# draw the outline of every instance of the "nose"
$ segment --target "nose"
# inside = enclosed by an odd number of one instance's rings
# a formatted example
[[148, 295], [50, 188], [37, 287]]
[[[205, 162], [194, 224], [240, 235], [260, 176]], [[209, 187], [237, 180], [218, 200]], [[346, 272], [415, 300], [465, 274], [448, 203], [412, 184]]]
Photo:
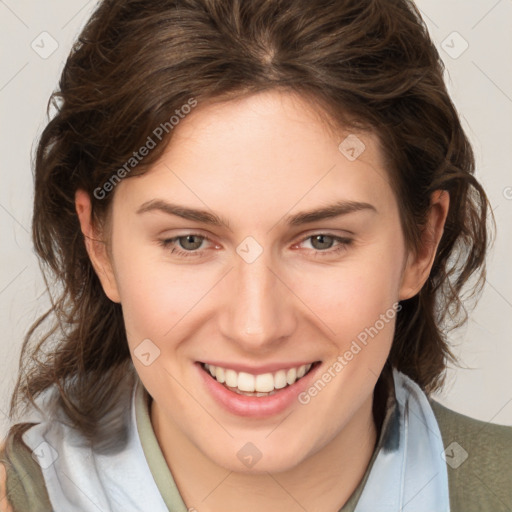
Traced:
[[221, 305], [218, 317], [221, 334], [232, 343], [237, 344], [244, 352], [261, 354], [275, 350], [276, 346], [291, 336], [296, 327], [296, 318], [294, 308], [294, 296], [284, 276], [280, 274], [264, 252], [255, 262], [248, 263], [241, 258], [235, 262], [235, 267], [228, 275], [223, 287]]

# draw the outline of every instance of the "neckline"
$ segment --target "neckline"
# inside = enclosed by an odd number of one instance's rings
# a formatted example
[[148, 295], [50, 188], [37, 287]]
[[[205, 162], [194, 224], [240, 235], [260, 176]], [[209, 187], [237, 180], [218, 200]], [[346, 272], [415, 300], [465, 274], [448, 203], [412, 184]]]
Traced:
[[[144, 387], [141, 381], [137, 378], [135, 385], [133, 404], [135, 412], [135, 421], [138, 434], [146, 460], [156, 485], [167, 507], [174, 512], [187, 512], [188, 510], [178, 489], [171, 471], [166, 461], [154, 431], [150, 416], [151, 396]], [[354, 512], [356, 506], [363, 491], [376, 459], [381, 450], [393, 450], [392, 426], [396, 410], [396, 396], [392, 370], [386, 373], [386, 367], [377, 381], [374, 392], [374, 401], [379, 398], [386, 397], [384, 405], [374, 405], [373, 412], [377, 430], [377, 441], [371, 458], [360, 482], [339, 512]]]

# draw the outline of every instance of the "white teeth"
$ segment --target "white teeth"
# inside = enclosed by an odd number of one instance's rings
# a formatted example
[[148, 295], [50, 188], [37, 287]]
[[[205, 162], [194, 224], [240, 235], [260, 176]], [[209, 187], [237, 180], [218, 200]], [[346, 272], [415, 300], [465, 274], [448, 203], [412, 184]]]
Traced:
[[237, 387], [238, 380], [238, 376], [236, 372], [235, 371], [230, 369], [226, 369], [225, 372], [225, 382], [228, 387]]
[[274, 373], [267, 373], [258, 375], [254, 375], [246, 372], [239, 372], [213, 365], [205, 364], [204, 367], [217, 381], [242, 394], [247, 394], [253, 396], [267, 396], [282, 388], [292, 384], [305, 375], [310, 369], [313, 364], [302, 365], [296, 368], [291, 368], [287, 370], [279, 370]]
[[287, 386], [286, 371], [284, 370], [280, 370], [274, 374], [274, 385], [276, 389], [281, 389]]
[[216, 367], [215, 377], [218, 382], [223, 383], [225, 382], [225, 373], [224, 369], [220, 367]]
[[297, 377], [297, 372], [295, 368], [292, 368], [287, 371], [287, 381], [288, 385], [290, 385], [294, 383]]
[[[254, 375], [243, 372], [239, 372], [238, 375], [238, 382], [237, 386], [239, 390], [249, 392], [255, 391], [255, 379]], [[264, 391], [259, 389], [256, 391]]]
[[274, 377], [270, 372], [265, 374], [257, 375], [255, 379], [255, 387], [256, 391], [261, 392], [268, 392], [273, 391], [275, 386], [274, 381]]

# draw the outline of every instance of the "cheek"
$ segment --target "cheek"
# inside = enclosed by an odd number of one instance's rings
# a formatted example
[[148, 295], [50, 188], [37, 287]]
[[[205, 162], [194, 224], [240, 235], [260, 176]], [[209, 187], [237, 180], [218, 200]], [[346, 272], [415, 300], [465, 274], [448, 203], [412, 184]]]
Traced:
[[304, 302], [311, 304], [311, 309], [339, 336], [353, 335], [359, 330], [371, 325], [397, 301], [400, 284], [402, 263], [399, 250], [377, 246], [359, 251], [356, 256], [347, 257], [340, 265], [325, 268], [319, 267], [313, 271], [304, 273], [296, 280], [298, 295], [307, 298]]
[[215, 284], [220, 278], [217, 266], [215, 270], [211, 265], [197, 265], [189, 266], [176, 264], [166, 260], [162, 249], [162, 253], [149, 246], [130, 246], [118, 243], [118, 255], [115, 259], [117, 280], [128, 341], [132, 350], [144, 339], [151, 339], [163, 353], [179, 349], [177, 340], [181, 340], [191, 330], [196, 326], [206, 304], [211, 304], [209, 295], [215, 292]]
[[338, 389], [351, 389], [353, 394], [367, 394], [371, 392], [374, 376], [379, 375], [391, 349], [396, 319], [402, 265], [401, 238], [383, 237], [380, 243], [369, 244], [364, 250], [357, 251], [357, 256], [347, 258], [338, 266], [311, 273], [306, 273], [301, 277], [298, 295], [305, 294], [307, 289], [312, 290], [309, 306], [320, 320], [316, 322], [317, 326], [328, 326], [322, 328], [326, 336], [331, 342], [331, 349], [326, 356], [328, 364], [338, 362], [332, 373], [336, 375], [336, 384], [331, 389], [333, 400], [338, 400]]
[[153, 247], [130, 243], [123, 234], [119, 234], [113, 245], [113, 250], [117, 283], [129, 342], [133, 345], [146, 338], [152, 339], [157, 343], [164, 333], [170, 330], [175, 322], [185, 313], [184, 309], [188, 301], [188, 296], [194, 296], [194, 286], [185, 286], [179, 272], [175, 270], [171, 272], [172, 267], [155, 261], [155, 251]]
[[[293, 283], [292, 289], [305, 305], [304, 316], [314, 323], [314, 329], [322, 330], [327, 338], [336, 340], [340, 351], [367, 328], [373, 326], [392, 306], [397, 299], [401, 272], [400, 250], [402, 242], [398, 235], [391, 233], [387, 236], [381, 235], [378, 239], [352, 253], [348, 253], [338, 262], [326, 265], [316, 265], [306, 264], [282, 270], [286, 282]], [[210, 263], [194, 265], [178, 265], [164, 259], [164, 255], [147, 244], [135, 244], [127, 231], [118, 230], [113, 246], [116, 275], [129, 343], [132, 348], [148, 337], [160, 346], [169, 345], [170, 340], [177, 337], [197, 315], [201, 316], [204, 308], [213, 306], [211, 300], [205, 300], [205, 295], [214, 291], [215, 285], [224, 272], [221, 268]], [[382, 337], [393, 327], [390, 321], [383, 330]]]
[[120, 288], [120, 293], [126, 327], [128, 332], [134, 340], [141, 337], [154, 339], [156, 343], [170, 332], [180, 319], [186, 315], [188, 304], [193, 302], [196, 295], [193, 287], [184, 286], [180, 280], [155, 271], [155, 269], [142, 269], [138, 266], [135, 271], [127, 269]]

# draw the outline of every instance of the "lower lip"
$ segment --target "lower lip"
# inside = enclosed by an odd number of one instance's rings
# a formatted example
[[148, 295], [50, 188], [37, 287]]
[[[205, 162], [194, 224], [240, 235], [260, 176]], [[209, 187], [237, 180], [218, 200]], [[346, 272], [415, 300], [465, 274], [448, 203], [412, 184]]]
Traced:
[[200, 375], [207, 389], [214, 399], [222, 406], [230, 412], [239, 416], [252, 417], [267, 417], [275, 415], [285, 410], [289, 407], [297, 400], [297, 396], [308, 388], [319, 366], [317, 362], [308, 374], [291, 385], [276, 391], [275, 394], [261, 397], [241, 395], [233, 391], [231, 391], [212, 377], [206, 372], [201, 363], [196, 363]]

